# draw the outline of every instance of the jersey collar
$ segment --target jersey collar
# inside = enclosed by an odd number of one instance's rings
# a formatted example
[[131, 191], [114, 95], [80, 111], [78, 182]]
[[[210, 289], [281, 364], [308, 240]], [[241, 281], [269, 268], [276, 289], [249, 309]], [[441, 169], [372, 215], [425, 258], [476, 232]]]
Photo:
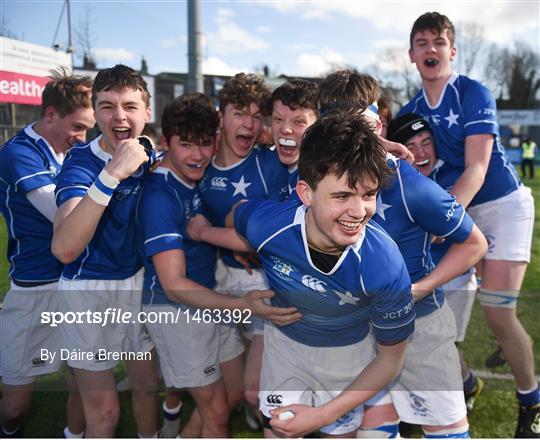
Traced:
[[437, 109], [441, 104], [447, 88], [449, 85], [453, 85], [459, 76], [456, 72], [452, 72], [451, 76], [449, 78], [443, 88], [440, 95], [437, 103], [433, 106], [430, 105], [425, 89], [426, 88], [422, 88], [422, 91], [425, 102], [428, 108], [432, 110]]
[[161, 166], [154, 170], [154, 174], [159, 174], [167, 176], [170, 176], [180, 183], [182, 185], [191, 190], [195, 189], [195, 185], [187, 183], [180, 177], [176, 175], [173, 171], [168, 168]]
[[232, 165], [225, 167], [220, 166], [215, 163], [215, 160], [216, 156], [215, 155], [212, 159], [212, 166], [216, 169], [220, 171], [225, 171], [233, 169], [239, 166], [244, 162], [252, 155], [254, 150], [258, 146], [254, 146], [247, 156], [236, 163]]
[[46, 139], [42, 136], [37, 133], [33, 128], [35, 121], [24, 128], [25, 134], [36, 142], [40, 141], [44, 143], [58, 164], [62, 165], [65, 155], [62, 153], [56, 153], [55, 151]]
[[294, 224], [299, 224], [301, 228], [301, 232], [304, 249], [307, 260], [311, 267], [319, 272], [327, 275], [331, 275], [337, 271], [347, 256], [350, 250], [352, 250], [357, 254], [364, 240], [366, 228], [365, 226], [357, 242], [352, 245], [347, 246], [337, 262], [330, 272], [326, 273], [317, 268], [317, 266], [312, 261], [307, 240], [306, 224], [305, 217], [308, 208], [304, 205], [302, 205], [297, 208], [294, 220]]
[[95, 156], [96, 156], [102, 160], [106, 163], [112, 159], [112, 155], [108, 153], [101, 148], [99, 144], [99, 142], [102, 137], [101, 135], [91, 141], [89, 145], [91, 150]]
[[298, 163], [297, 163], [293, 165], [288, 167], [288, 173], [291, 174], [295, 173], [298, 169]]

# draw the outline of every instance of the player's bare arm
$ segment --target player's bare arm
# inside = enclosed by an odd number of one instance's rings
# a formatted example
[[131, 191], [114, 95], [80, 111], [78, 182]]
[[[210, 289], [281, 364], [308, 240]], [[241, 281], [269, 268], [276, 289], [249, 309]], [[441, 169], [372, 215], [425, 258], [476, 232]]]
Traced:
[[252, 291], [242, 298], [238, 298], [219, 294], [185, 277], [185, 259], [183, 251], [179, 249], [165, 251], [152, 256], [152, 261], [155, 267], [160, 282], [168, 298], [175, 302], [188, 304], [197, 307], [211, 309], [249, 309], [255, 315], [273, 322], [278, 325], [285, 325], [293, 323], [302, 317], [295, 307], [283, 308], [269, 306], [264, 302], [264, 298], [270, 298], [274, 296], [273, 291]]
[[451, 192], [464, 207], [468, 207], [473, 198], [483, 185], [489, 164], [492, 151], [493, 141], [493, 135], [489, 134], [480, 134], [476, 135], [467, 136], [465, 142], [465, 170], [456, 182]]
[[379, 136], [379, 138], [387, 152], [388, 152], [401, 159], [405, 160], [410, 163], [413, 163], [414, 159], [414, 156], [409, 149], [402, 144], [388, 140]]
[[462, 274], [475, 265], [487, 253], [487, 242], [484, 236], [477, 226], [473, 224], [473, 228], [467, 240], [461, 243], [453, 243], [442, 259], [429, 274], [412, 285], [413, 295], [415, 302], [425, 297], [435, 289]]
[[[378, 344], [378, 355], [343, 392], [326, 404], [316, 407], [296, 404], [282, 407], [271, 412], [272, 416], [271, 426], [277, 433], [289, 437], [300, 437], [331, 423], [354, 408], [366, 401], [382, 389], [400, 373], [404, 363], [407, 340], [394, 345], [384, 345]], [[291, 410], [295, 416], [287, 420], [279, 420], [279, 414]]]
[[198, 214], [190, 220], [187, 230], [189, 235], [193, 240], [205, 242], [216, 246], [230, 249], [234, 251], [245, 252], [253, 252], [253, 251], [246, 241], [232, 228], [227, 227], [225, 228], [214, 227], [205, 217], [200, 214]]

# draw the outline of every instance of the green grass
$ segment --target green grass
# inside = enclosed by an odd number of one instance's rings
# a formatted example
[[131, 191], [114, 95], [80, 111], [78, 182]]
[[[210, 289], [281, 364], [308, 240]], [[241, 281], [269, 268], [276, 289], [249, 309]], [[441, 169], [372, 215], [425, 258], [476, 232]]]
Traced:
[[[514, 381], [487, 380], [485, 389], [475, 405], [475, 409], [470, 416], [471, 436], [476, 437], [487, 437], [496, 438], [513, 437], [517, 412], [517, 406], [514, 395]], [[540, 292], [540, 176], [533, 182], [524, 182], [533, 189], [533, 194], [536, 201], [536, 211], [531, 264], [528, 269], [519, 302], [518, 313], [522, 323], [536, 342], [535, 359], [537, 370], [540, 363], [540, 326], [538, 300]], [[29, 437], [56, 437], [61, 436], [65, 421], [67, 392], [65, 392], [61, 378], [57, 375], [53, 378], [43, 378], [39, 384], [40, 392], [35, 393], [31, 417], [29, 419], [25, 435]], [[462, 346], [471, 368], [485, 370], [484, 363], [485, 358], [494, 351], [497, 345], [487, 327], [480, 307], [476, 302], [466, 338]], [[132, 417], [129, 393], [122, 393], [121, 397], [122, 411], [117, 433], [119, 437], [135, 437], [136, 431]], [[8, 268], [5, 258], [6, 250], [6, 232], [3, 220], [0, 216], [0, 299], [10, 287], [7, 276]], [[236, 415], [232, 421], [232, 436], [241, 438], [261, 436], [258, 432], [249, 431], [242, 416]], [[496, 372], [509, 373], [508, 366], [496, 368]], [[188, 417], [189, 411], [184, 411], [184, 417]], [[188, 409], [192, 408], [192, 402], [188, 402]]]

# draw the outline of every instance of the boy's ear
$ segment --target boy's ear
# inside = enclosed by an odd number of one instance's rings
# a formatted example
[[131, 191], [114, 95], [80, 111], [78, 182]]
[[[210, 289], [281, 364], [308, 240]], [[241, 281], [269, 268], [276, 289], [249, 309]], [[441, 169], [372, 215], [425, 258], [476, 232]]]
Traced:
[[455, 58], [457, 54], [457, 49], [454, 45], [451, 49], [450, 54], [450, 59], [452, 62]]
[[44, 113], [44, 117], [47, 122], [50, 123], [54, 122], [55, 118], [58, 114], [58, 113], [54, 107], [52, 106], [47, 106]]
[[297, 183], [296, 187], [296, 191], [298, 196], [304, 205], [308, 207], [311, 206], [312, 202], [312, 190], [308, 183], [303, 180], [299, 180]]
[[379, 119], [375, 119], [374, 121], [376, 125], [376, 126], [375, 130], [374, 130], [376, 134], [380, 136], [382, 132], [383, 124], [382, 126], [382, 121]]
[[169, 151], [169, 146], [166, 138], [164, 135], [160, 135], [159, 142], [162, 149], [162, 150], [166, 152]]
[[223, 128], [223, 115], [222, 111], [220, 111], [218, 112], [219, 118], [219, 130], [221, 131]]
[[413, 50], [411, 47], [408, 52], [410, 61], [413, 65], [415, 62], [413, 58]]

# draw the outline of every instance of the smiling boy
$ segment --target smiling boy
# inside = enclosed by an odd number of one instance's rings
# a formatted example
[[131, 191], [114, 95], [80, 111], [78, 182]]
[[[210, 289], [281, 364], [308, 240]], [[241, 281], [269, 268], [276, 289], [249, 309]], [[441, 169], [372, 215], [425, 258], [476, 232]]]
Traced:
[[522, 185], [512, 164], [508, 161], [499, 138], [495, 101], [486, 87], [468, 77], [454, 73], [451, 64], [457, 53], [454, 43], [455, 29], [449, 18], [436, 12], [428, 12], [417, 18], [411, 30], [409, 55], [411, 62], [417, 66], [424, 87], [398, 114], [417, 113], [430, 122], [437, 147], [437, 155], [449, 165], [457, 169], [460, 174], [451, 191], [470, 214], [480, 229], [489, 240], [488, 252], [483, 261], [481, 287], [479, 296], [488, 324], [498, 341], [514, 375], [517, 387], [516, 393], [519, 403], [519, 414], [516, 437], [540, 437], [540, 393], [535, 375], [533, 351], [526, 332], [519, 320], [516, 311], [518, 297], [530, 257], [534, 216], [534, 202], [530, 189]]
[[[277, 435], [300, 436], [320, 428], [323, 433], [333, 435], [352, 435], [361, 423], [362, 405], [396, 376], [402, 366], [406, 340], [414, 329], [414, 310], [406, 268], [394, 243], [379, 229], [368, 221], [375, 211], [377, 191], [389, 175], [384, 149], [370, 129], [357, 115], [332, 115], [316, 122], [305, 132], [299, 163], [299, 180], [296, 187], [298, 197], [286, 202], [249, 201], [236, 207], [234, 219], [236, 229], [260, 255], [266, 273], [276, 296], [271, 300], [274, 306], [296, 306], [303, 316], [300, 321], [279, 329], [266, 324], [260, 394], [260, 407], [265, 417], [265, 436], [270, 437]], [[278, 420], [278, 414], [289, 410], [295, 412], [291, 420]], [[377, 347], [369, 334], [370, 320], [373, 324]], [[383, 266], [388, 276], [382, 278], [375, 275]]]
[[298, 162], [300, 155], [300, 146], [304, 133], [316, 120], [318, 116], [317, 107], [317, 85], [312, 82], [300, 79], [293, 79], [283, 84], [274, 90], [270, 99], [272, 107], [271, 116], [271, 129], [273, 141], [281, 163], [287, 167], [289, 172], [288, 185], [288, 194], [292, 193], [295, 189], [298, 178]]
[[[84, 142], [87, 130], [91, 129], [95, 122], [91, 106], [91, 92], [92, 82], [90, 78], [68, 75], [62, 71], [53, 73], [42, 93], [41, 118], [24, 129], [0, 148], [0, 210], [8, 226], [8, 254], [11, 285], [3, 300], [0, 339], [2, 388], [2, 431], [0, 436], [22, 436], [22, 421], [29, 409], [36, 376], [57, 371], [62, 362], [41, 362], [40, 349], [48, 349], [55, 352], [61, 346], [59, 330], [39, 323], [40, 312], [56, 310], [58, 279], [62, 271], [62, 265], [50, 252], [56, 205], [54, 201], [55, 181], [63, 162], [65, 153], [75, 144]], [[67, 435], [79, 434], [84, 427], [78, 422], [76, 427], [70, 421], [69, 412], [76, 408], [82, 413], [80, 402], [76, 405], [73, 400], [74, 394], [69, 394], [68, 424], [72, 425], [63, 432]]]

